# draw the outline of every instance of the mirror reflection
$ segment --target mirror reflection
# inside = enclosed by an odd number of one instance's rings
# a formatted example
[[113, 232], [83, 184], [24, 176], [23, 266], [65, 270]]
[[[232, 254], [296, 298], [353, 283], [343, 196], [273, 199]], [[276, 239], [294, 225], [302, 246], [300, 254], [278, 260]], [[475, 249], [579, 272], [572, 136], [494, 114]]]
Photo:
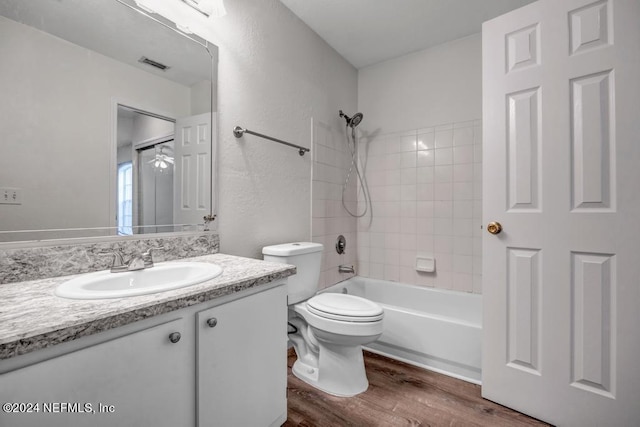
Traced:
[[116, 189], [116, 214], [118, 235], [132, 235], [134, 225], [143, 226], [145, 231], [153, 230], [153, 226], [160, 225], [160, 231], [173, 231], [162, 229], [162, 224], [173, 224], [174, 166], [175, 162], [174, 147], [175, 124], [172, 120], [153, 116], [146, 112], [119, 105], [117, 117], [117, 166]]
[[171, 23], [155, 15], [150, 17], [117, 0], [100, 1], [0, 0], [0, 92], [4, 95], [0, 108], [0, 138], [3, 151], [0, 157], [0, 241], [11, 241], [104, 235], [121, 235], [202, 229], [204, 216], [214, 211], [212, 192], [215, 110], [217, 48], [196, 36], [180, 34]]

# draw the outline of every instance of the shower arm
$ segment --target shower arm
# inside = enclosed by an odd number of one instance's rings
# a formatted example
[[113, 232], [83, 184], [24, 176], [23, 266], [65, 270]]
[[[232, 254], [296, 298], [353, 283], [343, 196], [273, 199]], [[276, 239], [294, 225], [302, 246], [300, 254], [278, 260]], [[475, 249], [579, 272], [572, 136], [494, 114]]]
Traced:
[[241, 138], [245, 132], [246, 133], [260, 137], [292, 147], [299, 149], [299, 155], [303, 157], [306, 152], [310, 152], [310, 149], [294, 144], [275, 138], [269, 136], [245, 129], [239, 126], [237, 126], [233, 129], [233, 133], [236, 138]]

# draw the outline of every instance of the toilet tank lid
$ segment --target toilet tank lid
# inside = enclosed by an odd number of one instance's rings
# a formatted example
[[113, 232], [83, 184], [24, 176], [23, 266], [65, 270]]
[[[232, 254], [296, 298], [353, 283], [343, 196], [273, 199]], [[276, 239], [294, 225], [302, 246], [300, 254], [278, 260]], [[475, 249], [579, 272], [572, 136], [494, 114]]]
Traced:
[[264, 247], [262, 251], [263, 255], [280, 256], [288, 256], [319, 252], [323, 250], [323, 245], [319, 243], [307, 242], [296, 242], [294, 243], [290, 243], [268, 246]]

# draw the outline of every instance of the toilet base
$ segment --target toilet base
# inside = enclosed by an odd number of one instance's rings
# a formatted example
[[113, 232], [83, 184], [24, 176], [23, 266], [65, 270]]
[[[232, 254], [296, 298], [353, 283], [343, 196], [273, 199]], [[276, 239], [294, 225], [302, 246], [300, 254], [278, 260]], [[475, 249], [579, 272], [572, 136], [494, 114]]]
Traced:
[[366, 391], [369, 385], [366, 374], [361, 346], [336, 346], [325, 343], [320, 343], [319, 360], [318, 367], [308, 365], [297, 359], [293, 366], [292, 373], [298, 378], [314, 387], [334, 396], [345, 397], [351, 397]]

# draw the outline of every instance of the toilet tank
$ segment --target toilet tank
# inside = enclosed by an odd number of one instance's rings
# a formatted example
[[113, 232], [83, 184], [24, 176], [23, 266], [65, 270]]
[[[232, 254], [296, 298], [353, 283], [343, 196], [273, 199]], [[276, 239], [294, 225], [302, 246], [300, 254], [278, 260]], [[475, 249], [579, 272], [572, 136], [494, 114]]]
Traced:
[[296, 242], [264, 247], [262, 251], [264, 261], [288, 264], [296, 266], [297, 270], [296, 274], [288, 278], [288, 306], [309, 298], [317, 292], [322, 260], [323, 245], [318, 243], [304, 242]]

